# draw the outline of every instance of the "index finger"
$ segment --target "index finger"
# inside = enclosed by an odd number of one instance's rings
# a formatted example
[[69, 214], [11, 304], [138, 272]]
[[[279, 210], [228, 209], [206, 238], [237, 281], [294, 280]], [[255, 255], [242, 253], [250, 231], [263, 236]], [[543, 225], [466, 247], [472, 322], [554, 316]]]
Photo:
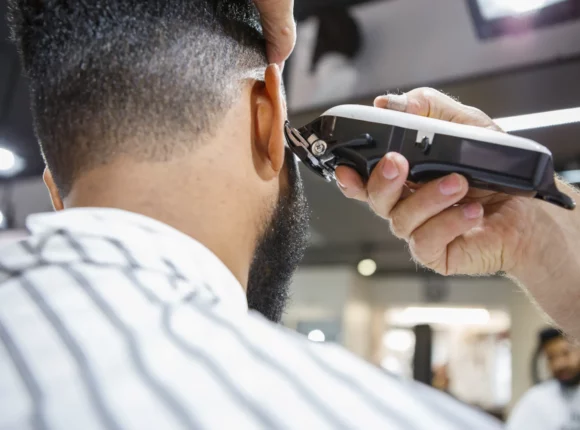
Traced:
[[404, 94], [390, 94], [377, 97], [374, 102], [375, 107], [383, 108], [451, 122], [487, 128], [498, 131], [503, 131], [493, 121], [490, 117], [477, 108], [465, 105], [445, 94], [431, 88], [419, 88]]
[[267, 44], [267, 48], [268, 62], [275, 63], [281, 66], [290, 55], [295, 46], [296, 38], [296, 26], [293, 15], [294, 5], [294, 0], [253, 0], [260, 13], [262, 25]]

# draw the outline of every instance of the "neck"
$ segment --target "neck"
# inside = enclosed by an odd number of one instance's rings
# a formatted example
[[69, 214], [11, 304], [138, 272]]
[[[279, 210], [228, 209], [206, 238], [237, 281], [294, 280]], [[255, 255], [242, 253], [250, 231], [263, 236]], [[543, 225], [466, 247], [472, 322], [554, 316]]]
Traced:
[[[215, 163], [199, 162], [194, 166], [187, 160], [181, 159], [173, 162], [155, 163], [138, 163], [128, 160], [119, 160], [106, 166], [95, 168], [77, 180], [65, 203], [65, 207], [104, 207], [121, 209], [144, 215], [162, 222], [190, 236], [206, 246], [226, 265], [246, 291], [250, 265], [252, 261], [258, 236], [248, 204], [244, 207], [235, 206], [235, 202], [223, 196], [244, 192], [234, 180], [228, 182], [216, 172], [204, 166], [212, 166], [215, 170]], [[216, 181], [207, 181], [208, 178], [216, 177]], [[193, 171], [195, 175], [186, 174]]]

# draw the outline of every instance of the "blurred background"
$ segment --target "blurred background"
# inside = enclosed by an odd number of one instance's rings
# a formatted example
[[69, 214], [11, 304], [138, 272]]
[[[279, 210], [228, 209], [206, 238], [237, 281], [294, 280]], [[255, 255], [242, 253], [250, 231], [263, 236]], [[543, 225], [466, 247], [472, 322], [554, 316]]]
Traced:
[[[333, 105], [348, 103], [371, 104], [376, 95], [426, 86], [437, 88], [497, 118], [507, 131], [541, 142], [553, 152], [557, 170], [571, 182], [580, 183], [580, 1], [574, 0], [295, 0], [298, 25], [298, 47], [284, 70], [291, 120], [295, 126], [305, 124]], [[284, 323], [315, 341], [337, 342], [383, 369], [434, 385], [458, 398], [503, 417], [534, 382], [536, 334], [546, 321], [518, 288], [505, 278], [443, 278], [417, 268], [403, 244], [391, 236], [387, 224], [370, 213], [364, 205], [344, 199], [335, 187], [305, 171], [303, 177], [313, 212], [310, 249], [293, 285], [293, 299]], [[32, 128], [26, 84], [5, 26], [6, 1], [0, 2], [0, 243], [22, 237], [27, 214], [52, 210], [41, 180], [43, 164]]]

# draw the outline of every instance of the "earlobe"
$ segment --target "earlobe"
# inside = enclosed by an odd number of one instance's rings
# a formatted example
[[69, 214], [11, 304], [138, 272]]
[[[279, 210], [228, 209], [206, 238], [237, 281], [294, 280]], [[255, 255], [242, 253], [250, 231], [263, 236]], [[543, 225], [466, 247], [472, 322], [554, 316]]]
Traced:
[[49, 192], [50, 197], [53, 205], [53, 207], [56, 211], [60, 211], [64, 209], [64, 205], [61, 197], [59, 193], [58, 188], [55, 183], [51, 173], [49, 169], [45, 168], [43, 175], [43, 179], [46, 186]]

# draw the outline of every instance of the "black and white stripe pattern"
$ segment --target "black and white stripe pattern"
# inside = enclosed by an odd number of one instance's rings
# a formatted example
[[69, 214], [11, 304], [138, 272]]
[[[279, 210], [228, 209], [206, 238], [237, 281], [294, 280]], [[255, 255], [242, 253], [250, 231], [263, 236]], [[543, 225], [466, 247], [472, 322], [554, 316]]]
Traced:
[[372, 429], [376, 428], [427, 429], [499, 429], [497, 422], [426, 388], [387, 376], [336, 347], [310, 344], [300, 336], [272, 324], [247, 310], [242, 288], [224, 265], [202, 245], [163, 224], [138, 215], [107, 209], [77, 209], [56, 214], [38, 215], [30, 220], [31, 238], [0, 250], [0, 429], [194, 429]]

